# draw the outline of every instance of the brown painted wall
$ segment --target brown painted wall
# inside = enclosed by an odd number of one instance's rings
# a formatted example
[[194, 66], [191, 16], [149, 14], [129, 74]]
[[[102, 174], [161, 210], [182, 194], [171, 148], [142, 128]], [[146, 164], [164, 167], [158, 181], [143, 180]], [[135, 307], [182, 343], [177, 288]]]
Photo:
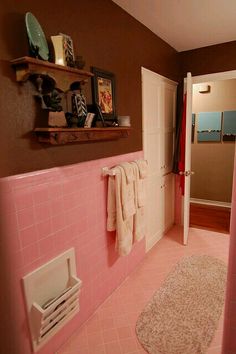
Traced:
[[[1, 116], [0, 123], [1, 138], [0, 143], [1, 152], [0, 161], [1, 176], [15, 174], [62, 165], [135, 151], [142, 149], [141, 128], [141, 65], [165, 76], [176, 80], [179, 71], [178, 64], [177, 52], [116, 5], [110, 0], [63, 1], [63, 0], [49, 1], [43, 7], [42, 2], [24, 0], [20, 1], [10, 0], [3, 0], [0, 4], [0, 62], [1, 66], [0, 91]], [[48, 40], [51, 36], [61, 32], [69, 34], [73, 39], [76, 54], [83, 55], [86, 61], [85, 70], [90, 70], [91, 65], [113, 72], [116, 77], [116, 91], [117, 113], [121, 115], [130, 115], [133, 129], [131, 136], [127, 139], [122, 139], [117, 141], [69, 145], [57, 147], [41, 145], [37, 142], [32, 131], [34, 127], [45, 125], [47, 118], [45, 114], [35, 102], [33, 95], [33, 85], [28, 82], [22, 86], [15, 82], [14, 70], [9, 66], [9, 60], [28, 54], [28, 43], [25, 29], [24, 16], [27, 11], [32, 12], [37, 18], [41, 25]], [[87, 101], [91, 103], [91, 90], [89, 82], [86, 89]]]
[[180, 64], [181, 66], [182, 77], [185, 77], [187, 72], [190, 71], [193, 76], [196, 75], [207, 74], [211, 73], [227, 71], [236, 69], [236, 60], [235, 62], [236, 54], [236, 40], [231, 42], [225, 43], [217, 45], [210, 46], [198, 49], [187, 51], [179, 53]]

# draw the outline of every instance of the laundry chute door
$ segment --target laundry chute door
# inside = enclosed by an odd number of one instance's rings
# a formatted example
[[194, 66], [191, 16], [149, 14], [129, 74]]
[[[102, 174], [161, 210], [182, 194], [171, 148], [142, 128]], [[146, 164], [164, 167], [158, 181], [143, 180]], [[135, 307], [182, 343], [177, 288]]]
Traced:
[[184, 188], [183, 223], [184, 228], [183, 239], [183, 244], [187, 246], [189, 231], [189, 226], [190, 204], [190, 189], [191, 173], [192, 175], [191, 168], [191, 140], [192, 118], [192, 78], [191, 73], [187, 73], [186, 86], [185, 84], [186, 102], [186, 123], [185, 146], [185, 171], [181, 171], [184, 175]]

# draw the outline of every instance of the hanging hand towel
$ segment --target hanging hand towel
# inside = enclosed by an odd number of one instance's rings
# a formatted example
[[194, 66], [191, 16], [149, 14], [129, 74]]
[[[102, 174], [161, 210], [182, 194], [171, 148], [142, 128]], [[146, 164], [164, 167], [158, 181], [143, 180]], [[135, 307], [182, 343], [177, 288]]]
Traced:
[[146, 191], [145, 182], [146, 184], [145, 178], [147, 177], [148, 173], [148, 165], [146, 160], [135, 160], [135, 162], [138, 167], [138, 183], [137, 181], [138, 187], [138, 207], [141, 207], [145, 205], [146, 199]]
[[[136, 213], [134, 216], [134, 241], [139, 241], [145, 236], [146, 232], [145, 214], [144, 203], [144, 199], [143, 197], [145, 193], [145, 190], [144, 179], [140, 179], [139, 169], [138, 166], [136, 162], [133, 163], [135, 177], [134, 186], [135, 201], [136, 209]], [[140, 194], [141, 194], [143, 202], [143, 203], [140, 207], [139, 202], [140, 198]]]
[[116, 167], [117, 172], [115, 178], [115, 183], [116, 205], [116, 248], [118, 253], [123, 256], [129, 254], [132, 248], [133, 238], [133, 214], [127, 218], [123, 218], [123, 207], [121, 198], [122, 194], [122, 188], [126, 182], [126, 176], [123, 168], [119, 166]]
[[137, 160], [135, 160], [136, 164], [138, 165], [140, 177], [142, 179], [146, 178], [148, 174], [148, 167], [147, 160], [141, 159]]
[[107, 205], [107, 229], [108, 231], [112, 231], [116, 230], [116, 202], [115, 183], [115, 177], [113, 176], [109, 176], [108, 179], [108, 186]]
[[[122, 205], [123, 219], [125, 220], [136, 213], [136, 208], [134, 198], [134, 169], [132, 164], [130, 163], [123, 163], [118, 166], [123, 169], [124, 173], [124, 178], [122, 178], [121, 183], [122, 181], [121, 190], [121, 201]], [[123, 172], [122, 175], [123, 177]]]

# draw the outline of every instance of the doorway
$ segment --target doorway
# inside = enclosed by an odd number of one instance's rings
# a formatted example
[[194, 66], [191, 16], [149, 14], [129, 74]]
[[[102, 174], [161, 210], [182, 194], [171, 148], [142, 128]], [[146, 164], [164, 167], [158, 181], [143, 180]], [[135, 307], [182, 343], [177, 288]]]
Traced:
[[193, 84], [192, 115], [192, 138], [191, 151], [192, 169], [195, 173], [192, 177], [191, 181], [190, 200], [190, 226], [225, 233], [229, 233], [233, 175], [233, 169], [235, 142], [236, 122], [236, 79], [227, 79], [229, 80], [211, 81], [195, 84]]
[[187, 101], [186, 118], [186, 133], [185, 162], [185, 171], [180, 173], [184, 175], [185, 185], [185, 190], [184, 197], [182, 198], [177, 197], [178, 201], [182, 203], [182, 219], [184, 228], [183, 229], [183, 244], [187, 245], [188, 239], [189, 228], [190, 190], [190, 178], [192, 174], [191, 167], [191, 136], [192, 114], [192, 90], [193, 84], [201, 84], [207, 82], [215, 82], [232, 79], [236, 79], [236, 71], [231, 71], [223, 72], [192, 77], [190, 72], [188, 72], [187, 76], [184, 80], [184, 92], [186, 92]]

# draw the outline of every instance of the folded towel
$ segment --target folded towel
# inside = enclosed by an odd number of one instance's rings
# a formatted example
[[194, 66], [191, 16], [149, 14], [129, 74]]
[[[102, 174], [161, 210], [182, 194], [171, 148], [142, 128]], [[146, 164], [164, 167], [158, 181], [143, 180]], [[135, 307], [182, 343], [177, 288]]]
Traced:
[[136, 209], [134, 197], [134, 169], [132, 164], [130, 163], [124, 163], [120, 165], [119, 165], [121, 176], [121, 199], [123, 218], [125, 220], [136, 213]]
[[[144, 206], [143, 205], [139, 205], [140, 203], [139, 198], [140, 200], [140, 192], [143, 200], [144, 198], [145, 191], [144, 180], [140, 178], [139, 171], [138, 167], [136, 163], [133, 163], [135, 179], [134, 184], [134, 191], [135, 198], [136, 212], [134, 216], [134, 241], [138, 241], [142, 239], [145, 235], [146, 234], [145, 213]], [[141, 188], [140, 183], [142, 183], [142, 187]]]
[[108, 231], [112, 231], [116, 230], [116, 201], [115, 182], [115, 177], [113, 176], [109, 176], [108, 179], [108, 186], [107, 205], [107, 229]]
[[148, 172], [148, 168], [147, 161], [145, 160], [135, 160], [134, 162], [138, 168], [139, 177], [138, 180], [138, 206], [140, 207], [145, 205], [146, 199], [146, 190], [145, 183], [146, 183], [145, 179], [147, 176]]
[[133, 240], [133, 215], [128, 217], [125, 219], [123, 218], [122, 205], [122, 199], [121, 201], [122, 194], [121, 190], [125, 179], [126, 179], [124, 171], [122, 167], [117, 166], [117, 172], [115, 178], [115, 183], [116, 205], [116, 249], [119, 255], [125, 256], [129, 254], [132, 248]]
[[147, 177], [148, 173], [148, 164], [146, 160], [141, 159], [139, 160], [135, 160], [135, 163], [138, 165], [140, 177], [141, 178], [143, 179]]
[[135, 177], [134, 176], [134, 170], [132, 164], [128, 162], [124, 162], [119, 165], [120, 166], [124, 169], [126, 175], [127, 183], [129, 183], [133, 182]]

